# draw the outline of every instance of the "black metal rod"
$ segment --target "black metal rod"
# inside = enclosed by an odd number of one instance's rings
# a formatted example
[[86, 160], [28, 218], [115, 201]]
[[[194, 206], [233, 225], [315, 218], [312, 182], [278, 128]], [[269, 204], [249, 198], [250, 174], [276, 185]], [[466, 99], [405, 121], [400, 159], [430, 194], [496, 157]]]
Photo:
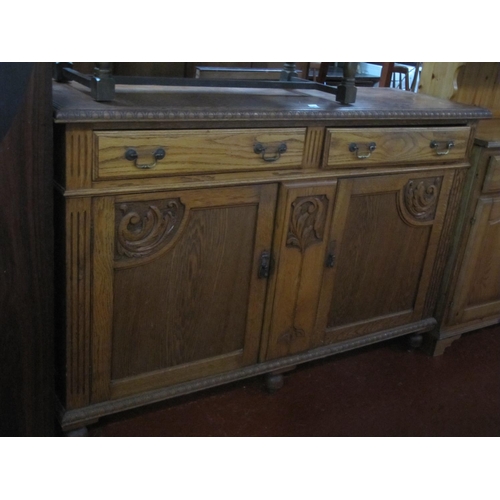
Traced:
[[[338, 96], [338, 88], [331, 86], [292, 76], [289, 81], [278, 80], [274, 81], [266, 80], [219, 79], [179, 78], [136, 76], [121, 76], [113, 75], [113, 80], [115, 84], [130, 85], [148, 85], [171, 86], [216, 88], [244, 88], [294, 90], [314, 90]], [[71, 68], [64, 67], [62, 70], [65, 78], [68, 80], [73, 80], [89, 88], [90, 88], [93, 76], [83, 74]]]
[[290, 81], [249, 80], [231, 79], [210, 79], [188, 78], [147, 77], [135, 76], [123, 76], [113, 75], [116, 84], [131, 85], [151, 85], [170, 86], [215, 87], [255, 88], [270, 89], [277, 89], [292, 90], [297, 89], [316, 90], [333, 94], [336, 94], [336, 88], [307, 80], [296, 78]]
[[90, 86], [91, 78], [91, 76], [83, 74], [71, 68], [64, 67], [63, 70], [64, 76], [69, 80], [73, 80], [78, 82], [79, 83], [88, 87]]

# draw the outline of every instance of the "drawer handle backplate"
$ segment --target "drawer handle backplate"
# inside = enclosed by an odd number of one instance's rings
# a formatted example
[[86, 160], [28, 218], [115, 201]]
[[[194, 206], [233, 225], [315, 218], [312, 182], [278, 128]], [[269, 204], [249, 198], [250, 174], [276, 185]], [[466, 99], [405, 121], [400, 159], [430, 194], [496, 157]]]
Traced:
[[278, 160], [282, 156], [280, 155], [287, 151], [287, 147], [286, 143], [281, 143], [277, 148], [273, 156], [266, 156], [266, 151], [268, 148], [258, 141], [254, 146], [254, 153], [261, 154], [263, 160], [267, 162], [273, 162]]
[[359, 146], [355, 143], [350, 143], [349, 146], [349, 151], [355, 153], [357, 158], [360, 159], [365, 159], [370, 157], [372, 153], [376, 148], [376, 144], [375, 142], [371, 142], [367, 145], [368, 149], [368, 153], [366, 154], [359, 154]]
[[439, 148], [440, 142], [439, 142], [434, 140], [430, 142], [430, 148], [436, 149], [436, 154], [439, 155], [447, 155], [450, 151], [450, 149], [454, 147], [454, 142], [452, 141], [440, 141], [444, 143], [447, 149], [443, 150], [437, 150], [438, 146]]
[[135, 166], [140, 169], [150, 169], [154, 168], [157, 164], [157, 162], [165, 157], [165, 150], [159, 147], [153, 154], [154, 159], [154, 163], [144, 164], [138, 163], [139, 156], [136, 150], [132, 149], [128, 149], [125, 154], [125, 158], [129, 161], [133, 161]]

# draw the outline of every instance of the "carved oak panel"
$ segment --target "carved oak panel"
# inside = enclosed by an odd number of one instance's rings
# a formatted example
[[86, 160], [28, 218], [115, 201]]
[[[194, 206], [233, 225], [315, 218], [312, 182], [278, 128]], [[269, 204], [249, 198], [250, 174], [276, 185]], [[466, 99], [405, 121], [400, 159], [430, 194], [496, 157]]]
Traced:
[[437, 203], [439, 197], [441, 182], [441, 176], [435, 178], [415, 179], [409, 180], [405, 187], [403, 196], [404, 205], [409, 214], [415, 221], [428, 222], [434, 219]]
[[314, 327], [317, 304], [320, 291], [325, 255], [328, 245], [328, 226], [333, 208], [337, 182], [333, 181], [304, 184], [296, 183], [284, 184], [280, 192], [279, 209], [282, 213], [284, 225], [281, 230], [276, 232], [273, 246], [276, 250], [277, 273], [272, 277], [269, 294], [274, 300], [270, 301], [263, 335], [269, 338], [263, 341], [262, 358], [269, 359], [303, 351], [318, 345], [314, 333]]
[[[435, 287], [432, 278], [436, 258], [446, 245], [440, 245], [449, 193], [455, 172], [434, 171], [434, 176], [403, 174], [361, 178], [341, 181], [333, 218], [331, 240], [336, 242], [336, 257], [334, 267], [325, 270], [317, 324], [318, 335], [322, 331], [326, 343], [340, 341], [369, 334], [380, 329], [396, 327], [405, 323], [422, 319], [426, 313], [430, 315], [435, 304]], [[427, 300], [430, 291], [433, 295]]]
[[174, 199], [158, 200], [151, 202], [121, 203], [116, 208], [116, 259], [138, 258], [151, 255], [160, 250], [172, 240], [178, 230], [184, 215], [185, 207], [179, 198]]
[[93, 396], [94, 402], [118, 398], [159, 387], [238, 368], [257, 361], [267, 280], [258, 278], [259, 257], [265, 248], [270, 251], [277, 185], [257, 185], [253, 186], [177, 191], [165, 194], [162, 199], [153, 193], [109, 197], [106, 203], [95, 207], [94, 246], [94, 317], [99, 319], [100, 329], [95, 339], [93, 373], [99, 373], [100, 383]]
[[297, 247], [302, 253], [311, 245], [322, 242], [325, 225], [326, 214], [328, 206], [328, 199], [324, 194], [317, 196], [311, 196], [299, 197], [291, 204], [292, 208], [290, 216], [289, 226], [286, 245], [289, 247]]

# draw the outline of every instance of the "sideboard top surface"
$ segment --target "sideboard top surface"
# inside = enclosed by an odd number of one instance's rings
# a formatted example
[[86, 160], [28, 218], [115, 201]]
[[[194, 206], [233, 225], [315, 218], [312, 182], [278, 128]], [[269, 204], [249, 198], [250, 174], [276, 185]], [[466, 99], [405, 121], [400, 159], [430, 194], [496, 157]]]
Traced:
[[474, 106], [466, 105], [421, 94], [387, 88], [358, 88], [356, 102], [350, 105], [343, 105], [335, 101], [336, 96], [315, 90], [297, 90], [191, 87], [137, 86], [117, 85], [115, 99], [111, 102], [97, 102], [91, 98], [89, 90], [76, 83], [62, 84], [53, 82], [54, 119], [56, 123], [110, 123], [167, 122], [181, 125], [190, 122], [202, 122], [216, 126], [232, 125], [243, 122], [312, 124], [320, 122], [326, 125], [361, 124], [375, 123], [382, 120], [394, 124], [411, 122], [461, 122], [491, 118], [490, 111]]

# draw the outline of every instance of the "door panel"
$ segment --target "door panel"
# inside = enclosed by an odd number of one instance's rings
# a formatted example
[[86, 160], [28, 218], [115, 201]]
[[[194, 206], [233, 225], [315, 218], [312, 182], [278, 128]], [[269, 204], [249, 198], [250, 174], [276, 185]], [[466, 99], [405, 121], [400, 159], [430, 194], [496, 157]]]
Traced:
[[500, 197], [481, 197], [478, 201], [473, 219], [474, 225], [470, 233], [456, 288], [456, 292], [450, 317], [450, 324], [458, 324], [470, 321], [483, 319], [500, 314], [500, 260], [497, 250], [500, 246]]
[[304, 183], [290, 183], [281, 185], [278, 207], [277, 227], [273, 246], [276, 262], [276, 271], [271, 281], [268, 296], [274, 299], [268, 301], [263, 338], [263, 351], [260, 359], [272, 359], [303, 351], [316, 346], [318, 342], [314, 335], [316, 313], [320, 292], [322, 274], [328, 249], [328, 235], [336, 188], [336, 180], [328, 182]]
[[391, 175], [340, 181], [332, 222], [330, 245], [336, 249], [335, 267], [324, 269], [322, 289], [317, 319], [317, 335], [322, 337], [325, 343], [341, 341], [423, 319], [424, 306], [441, 232], [453, 174], [437, 171], [417, 174]]
[[[112, 252], [111, 278], [112, 290], [103, 291], [112, 302], [106, 323], [107, 332], [95, 331], [97, 345], [107, 346], [107, 355], [95, 351], [95, 362], [108, 381], [94, 392], [93, 401], [126, 396], [134, 393], [242, 367], [257, 361], [267, 281], [258, 277], [260, 257], [263, 251], [270, 251], [276, 196], [276, 185], [235, 188], [225, 188], [118, 197], [107, 208], [113, 212], [106, 227], [96, 226], [96, 232], [113, 231], [113, 245], [99, 247], [99, 241], [111, 240], [109, 233], [101, 238], [96, 233], [95, 262], [96, 266]], [[94, 292], [99, 300], [101, 278], [97, 277]]]

